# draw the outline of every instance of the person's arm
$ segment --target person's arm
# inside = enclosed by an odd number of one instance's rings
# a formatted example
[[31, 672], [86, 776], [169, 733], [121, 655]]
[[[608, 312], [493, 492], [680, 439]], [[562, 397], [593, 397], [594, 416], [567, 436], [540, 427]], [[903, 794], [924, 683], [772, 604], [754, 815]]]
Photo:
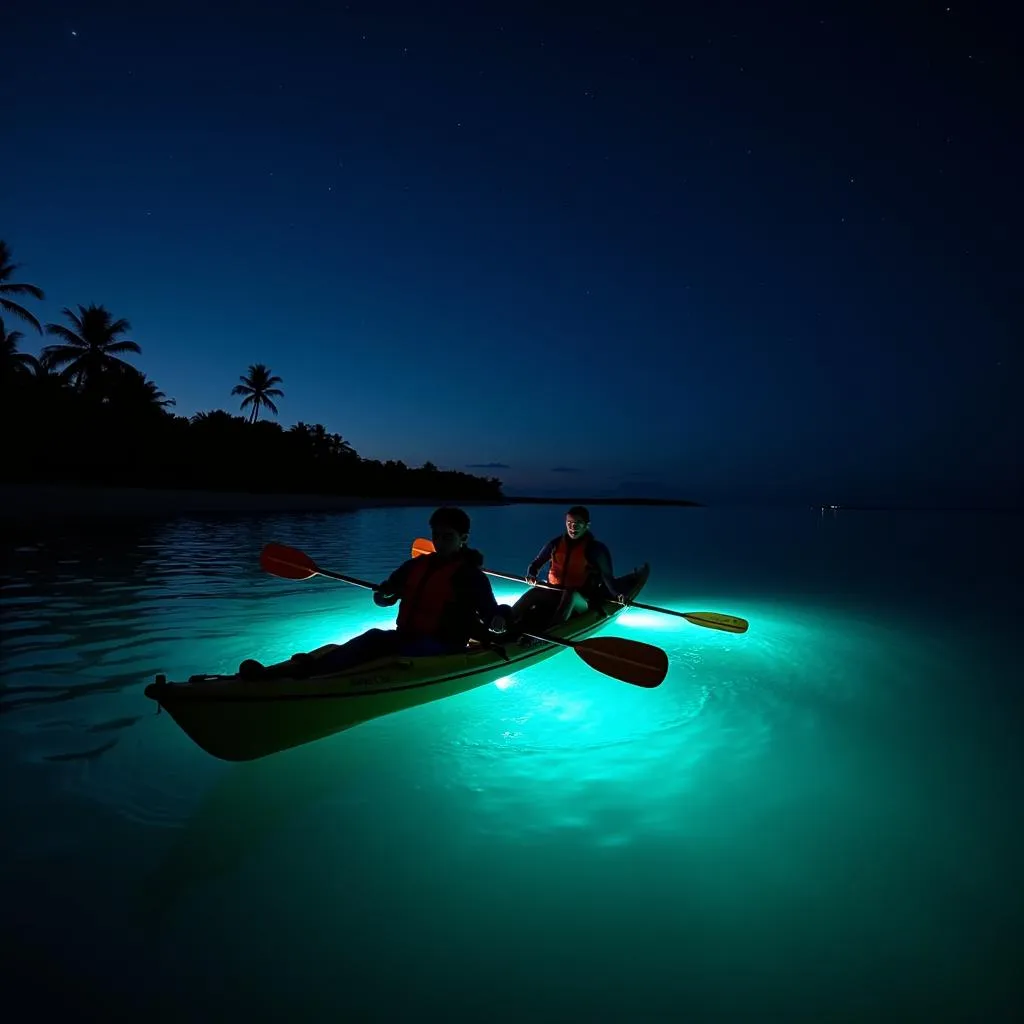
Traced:
[[609, 595], [614, 599], [619, 599], [621, 595], [614, 578], [611, 553], [607, 546], [603, 542], [595, 541], [592, 546], [590, 554], [592, 563], [597, 570], [601, 582]]
[[499, 614], [499, 607], [494, 595], [489, 579], [480, 569], [473, 571], [469, 579], [469, 584], [472, 606], [474, 611], [483, 623], [489, 623], [495, 615]]
[[393, 605], [403, 596], [409, 573], [415, 559], [410, 559], [403, 563], [385, 580], [379, 584], [379, 588], [374, 594], [373, 599], [375, 604], [382, 607]]
[[550, 560], [559, 539], [560, 538], [556, 537], [546, 543], [528, 567], [525, 576], [529, 578], [535, 578], [539, 570]]
[[[484, 573], [478, 569], [473, 572], [469, 580], [469, 591], [473, 609], [475, 614], [486, 628], [496, 632], [503, 632], [505, 624], [511, 614], [511, 608], [506, 605], [498, 605], [490, 581]], [[497, 630], [494, 629], [496, 618], [500, 619], [502, 628]]]

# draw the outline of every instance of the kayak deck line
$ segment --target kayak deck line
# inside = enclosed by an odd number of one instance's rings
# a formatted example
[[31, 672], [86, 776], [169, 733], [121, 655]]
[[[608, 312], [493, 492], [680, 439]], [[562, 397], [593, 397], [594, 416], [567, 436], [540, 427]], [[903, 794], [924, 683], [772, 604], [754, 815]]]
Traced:
[[[288, 675], [289, 659], [266, 667], [274, 676], [250, 678], [234, 675], [194, 675], [186, 682], [172, 682], [161, 672], [145, 688], [144, 695], [158, 704], [195, 743], [211, 755], [229, 761], [252, 760], [325, 737], [379, 717], [463, 693], [542, 662], [609, 625], [625, 607], [608, 600], [598, 610], [588, 609], [543, 631], [551, 640], [540, 639], [528, 647], [516, 648], [516, 638], [471, 646], [463, 653], [417, 657], [385, 657], [336, 673]], [[650, 567], [646, 564], [618, 578], [624, 592], [632, 599], [647, 583]], [[330, 651], [338, 645], [328, 644], [309, 654]], [[639, 666], [639, 662], [620, 656], [616, 660]]]

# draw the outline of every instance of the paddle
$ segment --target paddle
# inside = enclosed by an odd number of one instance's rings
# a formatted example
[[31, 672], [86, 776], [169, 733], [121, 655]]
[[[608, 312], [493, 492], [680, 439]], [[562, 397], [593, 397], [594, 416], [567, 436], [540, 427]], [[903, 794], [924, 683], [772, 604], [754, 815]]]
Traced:
[[[686, 613], [666, 608], [633, 601], [629, 601], [627, 606], [681, 617], [695, 625], [737, 634], [741, 634], [747, 631], [749, 624], [745, 619], [727, 614], [712, 612], [704, 612]], [[430, 539], [418, 538], [412, 544], [412, 557], [433, 553], [435, 547]], [[501, 573], [485, 569], [485, 573], [493, 577], [526, 583], [526, 577]], [[538, 581], [535, 585], [546, 589], [561, 590], [565, 588]]]
[[[668, 668], [668, 656], [663, 650], [652, 645], [623, 638], [599, 637], [581, 641], [573, 641], [540, 634], [524, 634], [541, 642], [570, 648], [589, 666], [609, 676], [640, 687], [651, 688], [658, 686], [665, 678]], [[270, 574], [284, 579], [303, 580], [319, 575], [375, 591], [379, 589], [378, 585], [352, 577], [322, 569], [305, 552], [271, 541], [261, 550], [260, 561], [261, 567]]]
[[655, 688], [663, 682], [669, 666], [667, 653], [662, 649], [650, 644], [617, 637], [596, 637], [581, 641], [572, 641], [541, 634], [525, 633], [524, 635], [545, 643], [566, 647], [572, 650], [589, 666], [607, 675], [640, 687]]
[[322, 569], [307, 555], [303, 552], [282, 544], [271, 542], [265, 545], [260, 554], [260, 565], [267, 573], [284, 579], [305, 580], [319, 575], [375, 591], [380, 587], [376, 584]]

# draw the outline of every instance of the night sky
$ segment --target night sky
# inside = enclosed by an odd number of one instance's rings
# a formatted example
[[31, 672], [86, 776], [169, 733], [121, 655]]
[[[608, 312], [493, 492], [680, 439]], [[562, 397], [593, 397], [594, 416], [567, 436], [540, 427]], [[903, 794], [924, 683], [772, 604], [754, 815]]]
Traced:
[[[144, 354], [130, 358], [177, 401], [176, 413], [238, 406], [229, 391], [251, 362], [264, 362], [284, 379], [279, 422], [322, 422], [366, 456], [499, 475], [509, 493], [644, 494], [714, 501], [987, 504], [1021, 500], [1022, 256], [1021, 38], [986, 5], [701, 5], [699, 12], [553, 15], [554, 4], [239, 4], [39, 3], [6, 4], [0, 24], [0, 236], [11, 245], [19, 279], [45, 288], [46, 302], [26, 302], [43, 321], [60, 320], [60, 307], [97, 302], [129, 321]], [[33, 353], [47, 341], [8, 317]]]

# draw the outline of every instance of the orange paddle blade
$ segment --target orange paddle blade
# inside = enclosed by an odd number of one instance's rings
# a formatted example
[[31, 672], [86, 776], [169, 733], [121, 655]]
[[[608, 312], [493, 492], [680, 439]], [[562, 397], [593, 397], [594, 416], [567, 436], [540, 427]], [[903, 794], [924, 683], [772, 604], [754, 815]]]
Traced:
[[647, 688], [655, 688], [663, 682], [669, 667], [668, 656], [664, 650], [651, 644], [614, 637], [595, 637], [572, 645], [578, 656], [592, 668], [631, 684]]
[[432, 554], [435, 552], [435, 548], [431, 540], [424, 538], [418, 538], [414, 540], [412, 547], [412, 558], [424, 555]]
[[286, 579], [301, 580], [308, 579], [320, 573], [315, 562], [305, 553], [291, 547], [274, 542], [264, 545], [260, 555], [260, 566], [269, 574]]

